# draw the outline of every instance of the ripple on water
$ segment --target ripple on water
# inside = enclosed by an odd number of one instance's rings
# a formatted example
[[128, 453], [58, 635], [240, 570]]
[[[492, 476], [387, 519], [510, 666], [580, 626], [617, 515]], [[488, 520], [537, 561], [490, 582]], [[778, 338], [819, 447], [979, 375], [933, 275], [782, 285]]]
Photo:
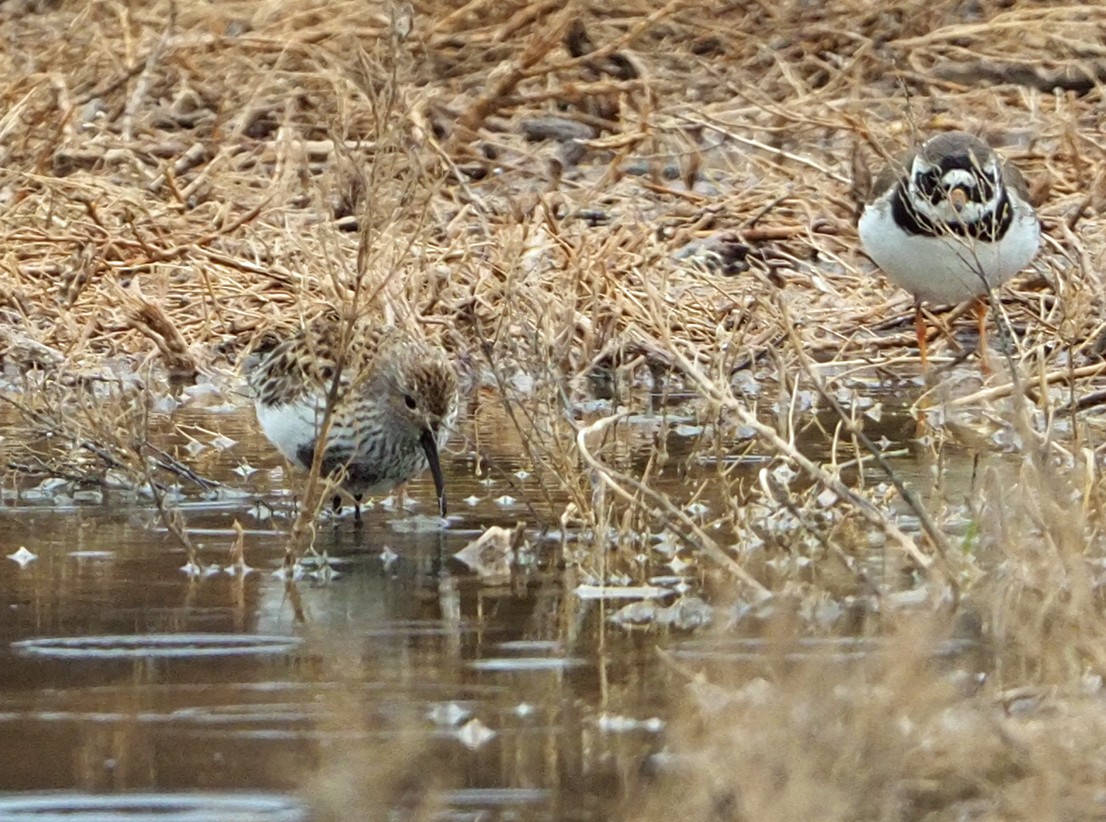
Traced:
[[586, 665], [588, 660], [576, 657], [561, 656], [562, 647], [559, 643], [539, 640], [512, 640], [498, 643], [497, 647], [506, 654], [515, 654], [510, 656], [487, 657], [470, 661], [469, 666], [474, 669], [484, 671], [511, 672], [546, 671], [559, 671]]
[[477, 621], [409, 620], [396, 620], [392, 621], [377, 622], [359, 631], [358, 635], [362, 637], [406, 638], [452, 636], [488, 631], [488, 627]]
[[587, 660], [580, 658], [558, 657], [534, 657], [491, 657], [470, 661], [469, 667], [481, 671], [512, 672], [547, 671], [557, 671], [587, 665]]
[[471, 788], [445, 792], [441, 797], [442, 803], [455, 808], [479, 806], [490, 808], [517, 805], [527, 805], [543, 803], [550, 800], [551, 792], [546, 789], [524, 788]]
[[290, 652], [302, 643], [299, 637], [240, 634], [222, 634], [180, 633], [173, 634], [116, 635], [38, 638], [12, 642], [13, 652], [21, 655], [54, 658], [81, 659], [174, 658], [192, 658], [249, 655], [272, 655]]
[[36, 793], [0, 794], [0, 817], [8, 822], [127, 822], [214, 822], [247, 819], [286, 822], [296, 822], [307, 819], [306, 808], [294, 799], [277, 795], [258, 793], [143, 793], [112, 795], [52, 792]]
[[[807, 637], [784, 644], [761, 638], [716, 638], [682, 641], [667, 650], [673, 658], [688, 660], [734, 662], [761, 661], [778, 658], [788, 661], [818, 661], [831, 663], [848, 662], [870, 657], [894, 649], [894, 642], [881, 637]], [[969, 640], [952, 639], [938, 645], [934, 655], [941, 657], [965, 653], [975, 645]]]
[[512, 640], [500, 642], [495, 646], [504, 651], [513, 652], [524, 652], [535, 653], [545, 651], [551, 653], [555, 653], [561, 649], [561, 643], [551, 640]]

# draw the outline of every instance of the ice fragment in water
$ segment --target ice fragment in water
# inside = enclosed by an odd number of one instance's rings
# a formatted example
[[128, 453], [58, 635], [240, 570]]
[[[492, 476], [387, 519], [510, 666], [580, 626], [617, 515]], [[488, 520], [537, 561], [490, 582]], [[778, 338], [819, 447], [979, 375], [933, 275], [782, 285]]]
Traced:
[[455, 726], [471, 716], [471, 711], [455, 702], [434, 705], [428, 713], [428, 718], [435, 724], [441, 726]]
[[258, 470], [245, 462], [241, 462], [234, 470], [235, 473], [244, 478], [247, 478]]
[[21, 546], [18, 550], [8, 556], [8, 558], [17, 563], [21, 568], [25, 568], [29, 564], [37, 559], [37, 555], [29, 551], [25, 546]]
[[496, 736], [495, 732], [486, 726], [478, 719], [474, 718], [459, 729], [456, 735], [459, 741], [471, 750], [476, 750], [484, 745]]

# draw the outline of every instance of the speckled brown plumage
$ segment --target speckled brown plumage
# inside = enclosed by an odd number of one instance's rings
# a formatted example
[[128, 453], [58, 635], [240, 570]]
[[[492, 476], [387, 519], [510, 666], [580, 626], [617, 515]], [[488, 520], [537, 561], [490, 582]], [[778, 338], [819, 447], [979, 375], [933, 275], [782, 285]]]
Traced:
[[351, 327], [331, 311], [284, 339], [271, 335], [257, 344], [247, 366], [258, 419], [264, 433], [285, 457], [302, 470], [310, 469], [330, 398], [334, 402], [321, 465], [323, 474], [340, 477], [343, 488], [358, 502], [364, 494], [382, 493], [430, 468], [434, 476], [441, 512], [445, 513], [445, 497], [437, 451], [444, 443], [457, 410], [458, 396], [456, 372], [444, 351], [395, 328], [379, 326], [366, 318], [356, 320]]

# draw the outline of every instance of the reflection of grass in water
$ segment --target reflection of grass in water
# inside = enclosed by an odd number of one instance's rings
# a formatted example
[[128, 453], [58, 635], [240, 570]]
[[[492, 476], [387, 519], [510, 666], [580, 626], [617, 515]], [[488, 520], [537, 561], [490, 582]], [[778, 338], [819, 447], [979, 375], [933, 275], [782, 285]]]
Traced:
[[[1094, 818], [1106, 765], [1099, 754], [1106, 718], [1100, 696], [1106, 641], [1099, 590], [1103, 486], [1083, 454], [1073, 461], [1050, 441], [1033, 433], [1025, 406], [1014, 407], [1015, 426], [1026, 442], [1015, 482], [990, 469], [977, 481], [972, 520], [965, 538], [975, 549], [953, 556], [961, 597], [953, 602], [949, 587], [930, 583], [931, 602], [921, 607], [896, 607], [894, 593], [871, 599], [875, 612], [866, 627], [889, 639], [888, 649], [860, 661], [835, 661], [832, 649], [805, 662], [787, 658], [796, 637], [795, 615], [782, 612], [764, 628], [775, 648], [739, 677], [691, 664], [678, 668], [686, 681], [686, 709], [675, 738], [676, 760], [652, 790], [643, 790], [630, 819], [667, 819], [676, 812], [703, 819], [819, 819]], [[979, 658], [942, 660], [934, 655], [940, 639], [951, 634], [979, 638]]]
[[[1008, 385], [968, 395], [962, 370], [942, 374], [931, 417], [969, 404], [978, 414], [934, 426], [935, 489], [944, 483], [943, 438], [994, 425], [1019, 437], [1028, 457], [1016, 484], [985, 475], [974, 486], [965, 551], [941, 549], [953, 516], [936, 493], [912, 511], [930, 534], [917, 540], [892, 513], [902, 498], [858, 436], [873, 425], [855, 403], [824, 420], [829, 398], [879, 386], [913, 367], [907, 300], [868, 274], [855, 252], [850, 176], [861, 190], [867, 158], [906, 146], [909, 133], [963, 126], [1031, 146], [1017, 161], [1039, 185], [1051, 252], [1040, 263], [1063, 302], [1025, 280], [1006, 306], [1020, 336], [1018, 356], [1042, 409], [1055, 408], [1065, 380], [1075, 405], [1093, 387], [1103, 236], [1096, 201], [1101, 158], [1082, 130], [1097, 106], [1079, 48], [1097, 11], [1013, 3], [978, 26], [951, 0], [916, 6], [838, 2], [770, 11], [742, 3], [710, 18], [695, 4], [627, 4], [616, 17], [586, 4], [477, 3], [450, 11], [436, 4], [202, 4], [187, 0], [126, 15], [106, 4], [49, 4], [4, 21], [14, 31], [0, 57], [0, 182], [5, 366], [64, 379], [115, 358], [153, 358], [170, 372], [231, 371], [252, 336], [360, 295], [380, 314], [439, 338], [508, 413], [493, 441], [474, 441], [483, 469], [507, 448], [543, 485], [529, 524], [590, 537], [563, 545], [570, 573], [642, 581], [668, 561], [654, 540], [675, 546], [691, 580], [768, 631], [880, 633], [900, 639], [903, 650], [847, 669], [772, 668], [767, 683], [717, 682], [733, 699], [687, 725], [685, 744], [706, 754], [676, 795], [706, 817], [855, 818], [949, 812], [976, 797], [1001, 816], [1031, 808], [1071, 819], [1098, 771], [1090, 741], [1100, 720], [1079, 695], [1103, 669], [1095, 572], [1102, 530], [1093, 441], [1040, 444], [1028, 421], [1011, 422]], [[319, 776], [337, 818], [385, 808], [434, 770], [414, 746], [341, 751]], [[49, 425], [103, 448], [138, 478], [149, 475], [146, 417], [101, 406], [99, 423], [65, 416], [81, 403], [53, 398]], [[691, 455], [672, 456], [665, 436], [614, 419], [618, 403], [640, 411], [644, 386], [693, 392], [688, 408], [711, 428]], [[926, 649], [966, 612], [982, 624], [995, 667], [977, 691], [949, 681]], [[38, 465], [8, 464], [13, 473], [81, 471], [55, 447]], [[734, 434], [755, 428], [758, 466], [733, 465]], [[582, 410], [577, 403], [588, 381], [609, 387], [613, 405]], [[918, 618], [894, 606], [920, 589], [940, 617]], [[816, 460], [797, 445], [818, 424], [833, 448]], [[1055, 688], [1047, 718], [1012, 689]], [[566, 596], [547, 635], [570, 639], [572, 600]], [[646, 784], [643, 814], [662, 816], [665, 793]], [[842, 606], [838, 622], [810, 618], [825, 601]], [[1076, 92], [1034, 101], [1057, 85]], [[903, 104], [897, 71], [913, 97]]]

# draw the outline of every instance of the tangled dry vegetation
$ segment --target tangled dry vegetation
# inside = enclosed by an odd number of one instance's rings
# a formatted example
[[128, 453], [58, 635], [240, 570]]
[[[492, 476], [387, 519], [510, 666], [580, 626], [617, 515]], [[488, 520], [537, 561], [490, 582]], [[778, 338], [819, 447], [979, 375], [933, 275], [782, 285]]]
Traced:
[[[1050, 710], [1079, 741], [1103, 724], [1097, 681], [1106, 666], [1098, 586], [1104, 529], [1096, 405], [1101, 395], [1104, 168], [1101, 128], [1106, 8], [995, 0], [780, 2], [567, 2], [368, 3], [363, 0], [139, 3], [11, 0], [0, 7], [0, 351], [12, 389], [25, 422], [74, 448], [6, 460], [10, 471], [85, 476], [108, 467], [149, 466], [145, 411], [170, 377], [235, 384], [234, 368], [253, 335], [329, 304], [351, 304], [439, 339], [516, 423], [519, 448], [571, 502], [562, 519], [633, 554], [666, 529], [711, 583], [736, 591], [748, 614], [770, 601], [838, 603], [841, 625], [898, 637], [907, 651], [834, 679], [782, 667], [762, 690], [733, 690], [719, 708], [730, 720], [689, 730], [688, 739], [729, 769], [696, 768], [706, 818], [950, 818], [969, 809], [980, 818], [1083, 818], [1106, 763], [1094, 745], [1060, 746], [1034, 702], [1013, 711], [1009, 687], [1051, 686]], [[940, 370], [930, 390], [919, 381], [907, 295], [887, 286], [858, 251], [853, 217], [874, 169], [918, 136], [953, 127], [975, 132], [1001, 148], [1029, 177], [1047, 235], [1037, 264], [1003, 292], [1000, 310], [1013, 330], [1013, 350], [985, 385], [973, 364]], [[656, 490], [672, 466], [663, 435], [646, 450], [613, 411], [588, 415], [578, 401], [599, 384], [629, 408], [645, 400], [641, 387], [686, 389], [707, 428], [689, 487], [667, 495]], [[995, 657], [984, 686], [950, 685], [929, 664], [935, 640], [883, 594], [901, 587], [981, 626]], [[877, 461], [880, 407], [911, 407], [929, 428], [910, 445], [930, 472], [911, 488]], [[1021, 457], [986, 463], [955, 502], [946, 493], [945, 463], [966, 448]], [[975, 345], [953, 314], [932, 351], [953, 364]], [[737, 436], [770, 467], [758, 475], [732, 469]], [[873, 576], [870, 546], [885, 546], [886, 565]], [[577, 559], [598, 567], [621, 552], [592, 552]], [[839, 721], [819, 723], [811, 706], [829, 704]], [[701, 494], [712, 499], [713, 515], [688, 513]], [[68, 413], [95, 395], [99, 416]], [[157, 470], [188, 470], [166, 454]], [[812, 430], [830, 444], [803, 447]]]

